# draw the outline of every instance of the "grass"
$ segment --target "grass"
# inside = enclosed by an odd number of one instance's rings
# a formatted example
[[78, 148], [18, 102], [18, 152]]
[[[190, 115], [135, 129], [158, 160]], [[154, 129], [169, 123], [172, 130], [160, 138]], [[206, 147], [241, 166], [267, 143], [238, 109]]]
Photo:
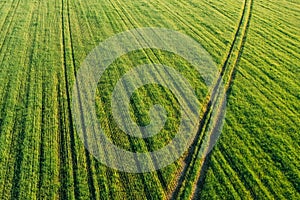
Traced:
[[[300, 4], [294, 1], [269, 2], [254, 0], [250, 23], [246, 34], [246, 22], [242, 21], [242, 28], [237, 37], [237, 42], [233, 43], [241, 16], [244, 2], [240, 0], [212, 1], [207, 0], [183, 2], [171, 0], [138, 1], [100, 0], [85, 1], [79, 0], [21, 1], [0, 1], [0, 183], [0, 199], [165, 199], [172, 198], [235, 199], [299, 199], [299, 134], [299, 81], [300, 36], [299, 16]], [[196, 157], [198, 151], [192, 148], [178, 161], [163, 169], [151, 173], [133, 174], [116, 171], [103, 165], [92, 156], [84, 147], [76, 132], [71, 115], [72, 87], [81, 64], [90, 51], [107, 38], [115, 34], [138, 27], [161, 27], [179, 31], [188, 35], [200, 43], [212, 56], [221, 72], [233, 44], [233, 50], [229, 59], [229, 70], [236, 64], [233, 80], [229, 87], [227, 109], [224, 129], [216, 147], [208, 157], [204, 175], [200, 175], [203, 158]], [[207, 90], [201, 78], [190, 64], [180, 57], [167, 52], [151, 49], [147, 49], [140, 51], [132, 52], [117, 59], [109, 68], [99, 82], [96, 100], [98, 118], [108, 135], [114, 143], [128, 150], [142, 152], [161, 148], [172, 138], [178, 127], [178, 107], [176, 99], [170, 91], [156, 85], [149, 85], [136, 91], [132, 98], [131, 115], [140, 124], [149, 124], [148, 108], [159, 101], [166, 109], [169, 117], [166, 126], [156, 137], [144, 140], [131, 137], [123, 133], [117, 126], [111, 115], [110, 104], [110, 95], [118, 79], [133, 67], [142, 64], [156, 62], [173, 67], [185, 76], [196, 90], [197, 96], [202, 103], [207, 103]], [[224, 72], [224, 82], [229, 83], [232, 70]], [[197, 149], [203, 141], [200, 136], [195, 145]], [[187, 171], [181, 185], [179, 182], [185, 168]], [[178, 193], [173, 195], [178, 187]]]

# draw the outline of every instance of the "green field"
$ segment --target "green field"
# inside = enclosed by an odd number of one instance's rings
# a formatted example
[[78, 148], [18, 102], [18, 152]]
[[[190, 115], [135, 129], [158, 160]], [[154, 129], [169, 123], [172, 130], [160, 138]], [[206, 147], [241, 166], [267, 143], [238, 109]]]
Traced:
[[[180, 1], [172, 0], [130, 0], [126, 1], [114, 0], [42, 0], [38, 1], [22, 0], [2, 0], [0, 4], [0, 199], [296, 199], [300, 199], [300, 36], [300, 2], [295, 0], [268, 1], [258, 0], [201, 0]], [[166, 109], [168, 118], [164, 127], [156, 136], [145, 139], [139, 139], [127, 135], [119, 128], [112, 115], [111, 107], [111, 95], [118, 80], [133, 67], [144, 64], [158, 63], [173, 67], [188, 79], [202, 105], [198, 131], [193, 143], [183, 156], [174, 163], [154, 172], [136, 174], [117, 171], [102, 164], [86, 149], [78, 136], [72, 115], [72, 88], [75, 83], [78, 70], [89, 53], [102, 42], [115, 34], [141, 27], [157, 27], [178, 31], [189, 36], [202, 45], [212, 57], [219, 70], [213, 87], [218, 93], [214, 96], [208, 91], [202, 78], [196, 71], [193, 66], [181, 57], [162, 50], [148, 49], [131, 52], [118, 58], [105, 72], [99, 81], [96, 99], [97, 116], [101, 125], [113, 143], [129, 151], [144, 152], [156, 150], [166, 145], [177, 131], [180, 116], [178, 101], [171, 91], [158, 85], [148, 85], [137, 90], [131, 98], [131, 116], [139, 124], [144, 126], [150, 123], [149, 108], [158, 103]], [[210, 122], [217, 120], [212, 111], [218, 103], [227, 100], [225, 121], [221, 136], [213, 150], [205, 158], [202, 153], [202, 147], [210, 133], [207, 129]], [[222, 98], [219, 79], [224, 83], [227, 99]], [[165, 79], [158, 73], [154, 73], [160, 79]]]

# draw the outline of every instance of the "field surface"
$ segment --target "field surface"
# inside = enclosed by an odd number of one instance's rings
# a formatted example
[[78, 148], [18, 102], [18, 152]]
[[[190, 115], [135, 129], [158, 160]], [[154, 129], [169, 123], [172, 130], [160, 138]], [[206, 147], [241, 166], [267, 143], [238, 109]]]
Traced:
[[[165, 0], [124, 0], [39, 0], [2, 0], [0, 4], [0, 199], [296, 199], [300, 199], [300, 44], [300, 2], [295, 0], [268, 1], [262, 0], [193, 0], [187, 1]], [[104, 40], [120, 32], [143, 27], [157, 27], [178, 31], [189, 36], [199, 43], [211, 55], [219, 70], [212, 91], [208, 91], [202, 78], [190, 64], [180, 56], [157, 49], [147, 49], [131, 52], [116, 59], [100, 79], [96, 97], [97, 117], [107, 136], [115, 144], [129, 151], [138, 152], [154, 151], [166, 145], [177, 131], [180, 116], [178, 101], [171, 91], [158, 85], [148, 85], [137, 90], [131, 98], [131, 116], [140, 125], [150, 124], [149, 108], [158, 102], [166, 109], [168, 118], [164, 127], [155, 137], [139, 139], [124, 134], [113, 118], [111, 108], [111, 95], [118, 80], [133, 67], [143, 64], [159, 63], [173, 67], [188, 79], [202, 105], [198, 130], [191, 146], [182, 157], [172, 164], [154, 172], [136, 174], [117, 171], [102, 164], [90, 154], [78, 136], [72, 115], [72, 90], [79, 69], [87, 55]], [[209, 123], [218, 120], [212, 112], [220, 102], [226, 103], [226, 114], [221, 136], [213, 150], [204, 158], [202, 148], [211, 133], [208, 129]], [[153, 76], [164, 79], [157, 71]], [[227, 98], [222, 95], [222, 91], [227, 93]]]

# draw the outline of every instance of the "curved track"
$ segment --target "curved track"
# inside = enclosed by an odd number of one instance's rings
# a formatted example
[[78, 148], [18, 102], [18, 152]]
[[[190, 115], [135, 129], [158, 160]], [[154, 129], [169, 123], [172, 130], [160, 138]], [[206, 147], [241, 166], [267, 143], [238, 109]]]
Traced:
[[[187, 157], [186, 160], [186, 164], [178, 181], [176, 188], [170, 196], [171, 199], [180, 199], [188, 196], [191, 198], [195, 199], [201, 190], [202, 185], [205, 180], [205, 173], [208, 167], [209, 154], [206, 158], [208, 147], [214, 144], [214, 140], [211, 140], [212, 135], [212, 131], [206, 132], [207, 129], [211, 122], [216, 122], [221, 114], [222, 109], [219, 110], [216, 116], [211, 116], [212, 110], [216, 109], [219, 105], [223, 106], [226, 102], [226, 94], [229, 91], [235, 76], [235, 69], [238, 64], [243, 51], [244, 44], [245, 44], [252, 14], [253, 0], [245, 0], [243, 7], [242, 12], [232, 44], [224, 62], [217, 82], [213, 89], [203, 117], [200, 122], [199, 130]], [[200, 153], [204, 136], [210, 138], [208, 143], [204, 145], [207, 147], [202, 154]], [[191, 186], [193, 190], [186, 190], [187, 185]], [[221, 90], [222, 82], [225, 87], [225, 91]], [[195, 175], [195, 171], [201, 172]], [[212, 128], [212, 129], [216, 128], [216, 125]]]

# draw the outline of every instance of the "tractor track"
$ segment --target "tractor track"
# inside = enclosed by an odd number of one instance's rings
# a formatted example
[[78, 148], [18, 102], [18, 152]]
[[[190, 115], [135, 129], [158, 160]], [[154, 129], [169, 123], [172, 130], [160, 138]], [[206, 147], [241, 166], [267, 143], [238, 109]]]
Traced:
[[[74, 193], [76, 199], [80, 197], [80, 193], [78, 178], [77, 174], [78, 172], [78, 164], [76, 146], [75, 141], [76, 135], [74, 127], [74, 122], [73, 122], [71, 106], [72, 104], [70, 88], [69, 78], [71, 77], [76, 77], [76, 71], [75, 60], [75, 55], [74, 51], [72, 33], [70, 11], [70, 4], [69, 0], [62, 0], [62, 39], [64, 55], [64, 74], [66, 91], [67, 99], [68, 119], [69, 123], [70, 137], [72, 160], [73, 167], [74, 187]], [[89, 153], [87, 149], [84, 149], [85, 156], [86, 160], [86, 165], [87, 163], [86, 169], [88, 176], [88, 185], [90, 197], [92, 199], [96, 199], [96, 193], [95, 184], [93, 178], [92, 165], [92, 161]], [[71, 56], [71, 64], [73, 69], [70, 71], [68, 68], [68, 63], [67, 56]], [[68, 54], [66, 45], [67, 37], [69, 38], [70, 53]], [[66, 28], [68, 29], [68, 34], [65, 29]], [[75, 78], [75, 82], [77, 79]]]
[[[231, 86], [235, 77], [235, 69], [240, 59], [243, 52], [243, 48], [246, 41], [246, 38], [248, 31], [252, 14], [253, 0], [245, 0], [244, 3], [242, 15], [239, 21], [238, 27], [236, 32], [228, 54], [223, 65], [216, 85], [215, 85], [204, 115], [200, 122], [199, 130], [192, 146], [192, 148], [187, 157], [187, 163], [179, 179], [178, 184], [171, 196], [171, 199], [179, 199], [181, 194], [182, 189], [185, 185], [185, 182], [189, 180], [190, 172], [195, 166], [196, 162], [199, 158], [200, 149], [202, 145], [199, 140], [203, 132], [208, 126], [210, 121], [213, 120], [209, 114], [217, 105], [215, 105], [217, 99], [221, 93], [220, 89], [225, 73], [229, 77], [228, 81], [224, 83], [225, 87], [225, 94], [230, 92]], [[210, 156], [209, 154], [207, 157], [200, 157], [203, 161], [200, 165], [200, 172], [197, 178], [197, 183], [192, 192], [192, 198], [194, 199], [201, 190], [203, 184], [205, 180], [206, 171], [208, 167], [208, 163]], [[226, 97], [222, 97], [221, 105], [226, 102]], [[212, 141], [206, 146], [210, 146]], [[208, 135], [209, 138], [212, 135]], [[237, 56], [235, 57], [235, 53]]]
[[[70, 124], [69, 123], [70, 138], [71, 154], [73, 169], [74, 189], [74, 193], [77, 198], [80, 196], [79, 191], [80, 191], [78, 186], [77, 169], [78, 164], [77, 163], [77, 153], [74, 140], [75, 131], [73, 126], [73, 122], [71, 109], [70, 88], [68, 80], [68, 72], [67, 59], [66, 40], [67, 34], [65, 30], [66, 25], [67, 25], [65, 21], [66, 19], [64, 7], [65, 7], [65, 0], [61, 0], [61, 23], [62, 32], [61, 30], [62, 38], [62, 43], [63, 59], [64, 79], [67, 98], [67, 110], [68, 114], [67, 118]], [[62, 170], [59, 175], [62, 176]], [[61, 134], [63, 134], [63, 130], [61, 130]], [[60, 136], [62, 140], [64, 136]], [[61, 121], [62, 125], [65, 123]], [[63, 196], [65, 195], [63, 194], [59, 194]], [[63, 153], [67, 153], [65, 152], [60, 152]], [[63, 145], [65, 144], [61, 144], [59, 145]], [[65, 161], [60, 161], [63, 162]]]

